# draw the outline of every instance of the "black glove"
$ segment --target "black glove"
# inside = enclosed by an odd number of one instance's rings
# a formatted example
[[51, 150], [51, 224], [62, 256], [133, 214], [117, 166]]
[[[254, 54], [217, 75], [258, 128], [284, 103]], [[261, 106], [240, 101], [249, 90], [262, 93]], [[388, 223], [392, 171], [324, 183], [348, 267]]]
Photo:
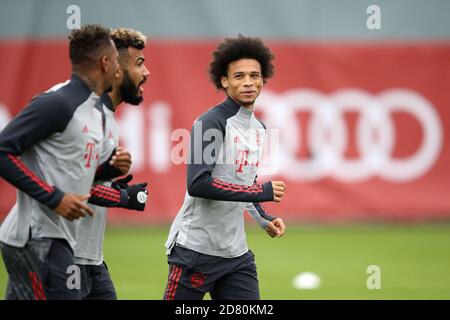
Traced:
[[122, 190], [126, 192], [128, 199], [120, 203], [119, 206], [125, 208], [134, 210], [143, 211], [146, 205], [148, 194], [147, 188], [147, 183], [141, 183], [139, 184], [132, 185], [127, 188]]
[[124, 178], [114, 181], [111, 186], [113, 188], [121, 190], [121, 189], [125, 189], [129, 187], [129, 185], [128, 183], [133, 179], [133, 175], [130, 174]]
[[111, 186], [112, 187], [119, 190], [121, 193], [121, 200], [118, 206], [121, 207], [133, 210], [143, 211], [146, 205], [148, 194], [147, 188], [147, 183], [143, 183], [132, 185], [127, 184], [133, 179], [133, 175], [128, 175], [127, 177], [114, 181]]

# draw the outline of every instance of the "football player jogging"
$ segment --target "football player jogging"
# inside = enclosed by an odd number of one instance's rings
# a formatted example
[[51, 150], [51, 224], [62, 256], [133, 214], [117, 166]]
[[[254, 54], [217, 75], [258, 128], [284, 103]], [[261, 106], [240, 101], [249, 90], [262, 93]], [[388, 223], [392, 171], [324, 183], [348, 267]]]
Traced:
[[76, 242], [77, 225], [75, 220], [94, 213], [85, 202], [108, 206], [133, 208], [132, 198], [137, 197], [134, 189], [109, 188], [101, 186], [92, 186], [98, 172], [102, 172], [102, 177], [120, 175], [123, 171], [120, 154], [110, 156], [111, 160], [101, 164], [99, 159], [106, 157], [102, 154], [105, 118], [100, 98], [104, 92], [111, 90], [115, 75], [119, 68], [117, 50], [110, 36], [110, 30], [99, 25], [87, 25], [70, 33], [69, 53], [73, 74], [69, 81], [55, 86], [48, 91], [37, 96], [10, 122], [0, 134], [0, 176], [18, 189], [16, 203], [3, 222], [0, 229], [1, 252], [9, 276], [6, 299], [81, 299], [80, 288], [68, 286], [71, 269], [75, 264], [73, 252]]
[[[112, 160], [116, 160], [116, 166], [122, 167], [124, 172], [128, 172], [131, 164], [131, 156], [119, 147], [119, 135], [114, 113], [120, 103], [124, 102], [134, 105], [139, 105], [143, 100], [143, 91], [142, 86], [149, 76], [149, 72], [145, 65], [145, 59], [143, 51], [146, 43], [146, 37], [139, 32], [131, 29], [120, 28], [111, 32], [111, 37], [114, 42], [119, 53], [118, 61], [120, 66], [112, 87], [112, 91], [102, 96], [106, 116], [105, 135], [105, 149], [114, 148], [118, 151]], [[94, 213], [93, 217], [87, 216], [79, 221], [76, 245], [74, 250], [75, 260], [81, 271], [81, 293], [82, 299], [89, 300], [99, 299], [104, 300], [110, 300], [117, 299], [116, 292], [106, 265], [103, 259], [103, 246], [107, 208], [98, 206], [90, 205]], [[104, 181], [100, 184], [108, 187], [117, 185], [121, 188], [133, 188], [127, 184], [133, 179], [131, 175], [123, 179], [115, 181]], [[135, 200], [137, 210], [144, 210], [147, 196], [144, 190]], [[135, 185], [138, 190], [146, 187], [146, 183]]]
[[191, 130], [190, 160], [187, 166], [187, 192], [184, 202], [171, 227], [166, 245], [169, 268], [169, 274], [164, 299], [202, 299], [207, 291], [213, 300], [244, 299], [259, 299], [260, 295], [254, 255], [247, 246], [244, 225], [244, 210], [258, 212], [268, 234], [272, 237], [281, 237], [285, 231], [285, 226], [281, 218], [270, 217], [259, 202], [270, 201], [281, 202], [286, 188], [283, 181], [272, 181], [262, 184], [256, 182], [257, 170], [261, 161], [265, 125], [254, 116], [254, 104], [265, 82], [273, 75], [272, 54], [259, 38], [240, 37], [226, 40], [214, 51], [209, 71], [210, 77], [217, 89], [223, 90], [227, 97], [223, 102], [213, 107], [196, 119]]

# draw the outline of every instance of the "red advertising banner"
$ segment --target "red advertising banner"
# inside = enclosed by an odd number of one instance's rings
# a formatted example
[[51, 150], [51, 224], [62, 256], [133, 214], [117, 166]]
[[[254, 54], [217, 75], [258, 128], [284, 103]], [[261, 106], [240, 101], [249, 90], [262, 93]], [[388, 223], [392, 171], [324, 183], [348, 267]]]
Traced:
[[[339, 221], [351, 219], [377, 220], [386, 218], [392, 220], [450, 218], [450, 108], [450, 43], [329, 43], [269, 42], [275, 56], [275, 77], [269, 80], [256, 104], [257, 114], [269, 128], [278, 130], [279, 140], [267, 163], [269, 170], [260, 179], [284, 180], [288, 186], [286, 196], [280, 204], [267, 204], [268, 211], [283, 218], [322, 221]], [[223, 94], [216, 91], [208, 79], [207, 68], [217, 41], [168, 42], [164, 41], [150, 41], [146, 54], [150, 77], [144, 88], [145, 101], [138, 107], [123, 105], [117, 111], [122, 145], [133, 154], [133, 172], [136, 182], [149, 181], [150, 203], [144, 213], [132, 213], [119, 210], [110, 210], [113, 221], [129, 220], [139, 222], [161, 223], [171, 221], [181, 206], [186, 190], [185, 165], [177, 153], [182, 142], [179, 133], [190, 129], [196, 117], [223, 99]], [[0, 128], [4, 127], [29, 101], [31, 97], [70, 77], [67, 43], [63, 40], [47, 41], [0, 41]], [[0, 180], [0, 220], [8, 213], [15, 200], [15, 188]]]

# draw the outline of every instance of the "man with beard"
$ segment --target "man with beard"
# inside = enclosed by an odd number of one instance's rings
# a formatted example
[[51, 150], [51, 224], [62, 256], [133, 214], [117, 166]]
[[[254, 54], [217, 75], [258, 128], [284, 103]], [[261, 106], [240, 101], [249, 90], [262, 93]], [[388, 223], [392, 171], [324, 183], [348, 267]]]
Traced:
[[[111, 37], [114, 42], [119, 53], [119, 69], [112, 87], [112, 91], [102, 96], [106, 117], [104, 149], [116, 148], [116, 154], [110, 161], [115, 161], [115, 166], [122, 168], [124, 172], [128, 172], [131, 164], [131, 156], [119, 146], [118, 130], [114, 113], [118, 105], [123, 102], [138, 106], [143, 100], [143, 91], [142, 86], [149, 76], [149, 72], [145, 65], [145, 59], [143, 51], [146, 43], [146, 37], [139, 32], [131, 29], [120, 28], [111, 33]], [[106, 265], [103, 258], [103, 246], [107, 208], [91, 205], [94, 215], [86, 217], [79, 221], [77, 239], [77, 243], [74, 250], [75, 260], [81, 271], [81, 294], [83, 300], [112, 300], [117, 299], [116, 292]], [[128, 184], [133, 177], [130, 175], [123, 179], [114, 181], [109, 180], [100, 182], [102, 186], [118, 186], [122, 188], [129, 188]], [[142, 209], [143, 211], [147, 197], [146, 193], [141, 193]], [[136, 185], [145, 188], [147, 183]]]

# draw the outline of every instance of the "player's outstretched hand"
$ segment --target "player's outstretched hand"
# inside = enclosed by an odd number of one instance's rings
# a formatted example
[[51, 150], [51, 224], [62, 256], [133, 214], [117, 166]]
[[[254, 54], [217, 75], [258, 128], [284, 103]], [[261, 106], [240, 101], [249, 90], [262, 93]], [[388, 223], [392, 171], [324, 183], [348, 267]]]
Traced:
[[131, 155], [130, 153], [119, 146], [118, 148], [117, 146], [115, 153], [112, 157], [109, 163], [112, 166], [120, 170], [124, 176], [125, 175], [129, 173], [132, 163], [131, 159]]
[[286, 227], [282, 219], [281, 218], [277, 218], [270, 222], [266, 228], [266, 232], [269, 233], [267, 234], [273, 238], [276, 237], [281, 237], [284, 235]]
[[271, 181], [274, 195], [274, 201], [276, 202], [280, 202], [285, 193], [286, 187], [285, 183], [282, 181]]
[[128, 198], [125, 202], [120, 204], [120, 208], [121, 207], [133, 210], [142, 211], [144, 210], [146, 205], [148, 196], [147, 183], [139, 183], [141, 184], [130, 185], [125, 189], [121, 189], [126, 191]]
[[58, 214], [71, 221], [85, 216], [87, 214], [93, 216], [93, 211], [85, 202], [90, 198], [90, 194], [82, 196], [83, 195], [78, 195], [70, 193], [66, 193], [59, 204], [55, 210]]

